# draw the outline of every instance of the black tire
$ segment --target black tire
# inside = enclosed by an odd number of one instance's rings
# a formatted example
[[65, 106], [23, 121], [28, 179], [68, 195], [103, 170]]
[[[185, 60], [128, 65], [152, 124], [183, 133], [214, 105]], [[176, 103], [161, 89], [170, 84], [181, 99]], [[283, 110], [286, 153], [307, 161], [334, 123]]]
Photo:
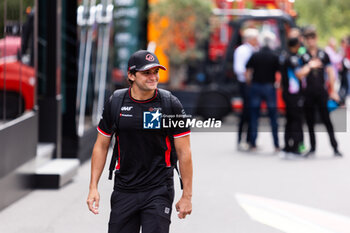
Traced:
[[223, 91], [218, 89], [216, 90], [206, 90], [202, 91], [198, 99], [197, 110], [197, 114], [201, 116], [206, 119], [213, 118], [220, 120], [221, 119], [227, 115], [232, 111], [231, 102], [229, 96]]
[[[0, 118], [3, 119], [4, 117], [4, 112], [6, 112], [6, 114], [5, 119], [13, 119], [19, 116], [24, 112], [24, 108], [25, 104], [24, 105], [24, 100], [20, 94], [16, 92], [10, 91], [5, 92], [6, 98], [5, 96], [6, 102], [4, 106], [4, 91], [0, 91]], [[6, 111], [5, 110], [6, 107]]]

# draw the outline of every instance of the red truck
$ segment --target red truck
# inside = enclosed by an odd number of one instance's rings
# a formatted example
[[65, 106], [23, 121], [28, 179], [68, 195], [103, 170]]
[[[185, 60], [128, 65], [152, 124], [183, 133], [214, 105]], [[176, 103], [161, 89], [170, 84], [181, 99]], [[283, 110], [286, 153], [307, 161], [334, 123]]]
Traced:
[[26, 110], [32, 109], [34, 105], [34, 98], [36, 81], [34, 68], [23, 63], [17, 59], [17, 54], [21, 46], [21, 41], [20, 37], [10, 36], [0, 40], [0, 116], [2, 119], [5, 113], [5, 119], [11, 119], [21, 114]]
[[[206, 76], [210, 84], [202, 92], [199, 98], [198, 109], [198, 114], [206, 118], [221, 118], [231, 112], [240, 112], [242, 109], [242, 102], [240, 97], [237, 83], [237, 79], [233, 71], [233, 55], [236, 48], [242, 44], [242, 33], [245, 28], [252, 27], [257, 28], [260, 32], [267, 31], [271, 32], [276, 36], [277, 40], [275, 51], [279, 53], [287, 49], [287, 35], [290, 28], [295, 27], [295, 23], [293, 17], [280, 9], [234, 9], [217, 8], [213, 12], [220, 20], [226, 22], [220, 24], [212, 34], [208, 47], [208, 61], [206, 65]], [[277, 104], [279, 113], [283, 114], [285, 108], [280, 89], [277, 89]], [[263, 112], [267, 109], [264, 103], [262, 107]], [[279, 73], [276, 78], [280, 79]], [[209, 102], [210, 108], [207, 107]]]

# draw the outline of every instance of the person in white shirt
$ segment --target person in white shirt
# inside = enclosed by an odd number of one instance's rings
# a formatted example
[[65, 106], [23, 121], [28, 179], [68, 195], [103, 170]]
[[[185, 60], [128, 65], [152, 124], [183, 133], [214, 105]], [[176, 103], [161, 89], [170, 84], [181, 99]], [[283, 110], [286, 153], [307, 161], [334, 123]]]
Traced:
[[333, 37], [331, 37], [328, 42], [328, 45], [326, 46], [324, 50], [328, 55], [332, 66], [334, 70], [335, 78], [335, 82], [339, 82], [338, 72], [340, 71], [342, 63], [342, 56], [337, 50], [337, 42], [335, 38]]
[[[251, 56], [258, 48], [258, 37], [259, 33], [257, 29], [249, 28], [243, 32], [243, 39], [244, 43], [237, 48], [234, 53], [233, 62], [233, 69], [238, 81], [239, 85], [240, 94], [242, 98], [243, 107], [241, 112], [240, 119], [238, 131], [238, 149], [240, 150], [249, 148], [247, 144], [250, 144], [249, 123], [249, 92], [248, 88], [249, 80], [246, 80], [245, 74], [246, 70], [246, 65], [248, 61]], [[242, 142], [242, 134], [245, 127], [246, 131], [246, 144]]]

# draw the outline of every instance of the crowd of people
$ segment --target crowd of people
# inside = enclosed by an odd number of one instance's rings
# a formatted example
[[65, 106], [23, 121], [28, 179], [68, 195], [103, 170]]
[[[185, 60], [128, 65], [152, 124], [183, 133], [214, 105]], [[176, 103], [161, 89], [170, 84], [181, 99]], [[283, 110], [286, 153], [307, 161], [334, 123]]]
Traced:
[[[258, 125], [262, 100], [266, 103], [273, 139], [275, 152], [283, 151], [285, 155], [291, 156], [306, 157], [314, 155], [316, 150], [316, 141], [315, 132], [316, 114], [318, 113], [322, 122], [326, 128], [334, 152], [334, 156], [341, 157], [343, 153], [339, 152], [337, 141], [334, 134], [334, 128], [330, 117], [331, 105], [339, 106], [344, 103], [348, 92], [349, 58], [349, 37], [342, 39], [340, 51], [338, 51], [335, 38], [330, 38], [327, 46], [324, 50], [319, 47], [317, 37], [317, 31], [312, 25], [302, 29], [294, 28], [289, 30], [287, 38], [287, 51], [278, 53], [274, 50], [277, 40], [276, 35], [269, 31], [260, 32], [254, 28], [247, 28], [243, 34], [243, 43], [235, 51], [233, 68], [238, 80], [243, 104], [243, 109], [240, 117], [238, 131], [238, 150], [257, 151]], [[278, 134], [278, 111], [276, 91], [279, 86], [282, 90], [282, 95], [285, 106], [285, 113], [286, 121], [285, 125], [284, 144], [283, 149], [280, 145]], [[310, 142], [310, 148], [306, 150], [304, 143], [303, 121], [307, 124]], [[277, 73], [281, 73], [281, 80], [276, 80]]]

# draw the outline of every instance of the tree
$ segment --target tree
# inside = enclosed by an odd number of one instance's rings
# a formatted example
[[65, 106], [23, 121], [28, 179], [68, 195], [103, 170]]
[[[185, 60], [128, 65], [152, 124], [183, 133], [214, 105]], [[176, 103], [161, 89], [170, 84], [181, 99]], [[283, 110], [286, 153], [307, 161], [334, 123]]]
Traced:
[[301, 0], [295, 2], [295, 6], [299, 16], [297, 21], [299, 25], [303, 26], [311, 24], [316, 26], [321, 42], [324, 45], [329, 37], [334, 37], [338, 39], [345, 36], [350, 34], [349, 21], [350, 23], [350, 3], [346, 0]]
[[151, 4], [150, 8], [151, 10], [150, 19], [152, 23], [156, 27], [160, 34], [158, 41], [156, 41], [157, 45], [162, 48], [165, 53], [169, 58], [171, 75], [171, 82], [183, 80], [185, 75], [185, 65], [190, 63], [197, 62], [205, 58], [205, 52], [202, 46], [209, 35], [209, 19], [212, 13], [212, 8], [213, 4], [212, 0], [159, 0], [158, 2]]

